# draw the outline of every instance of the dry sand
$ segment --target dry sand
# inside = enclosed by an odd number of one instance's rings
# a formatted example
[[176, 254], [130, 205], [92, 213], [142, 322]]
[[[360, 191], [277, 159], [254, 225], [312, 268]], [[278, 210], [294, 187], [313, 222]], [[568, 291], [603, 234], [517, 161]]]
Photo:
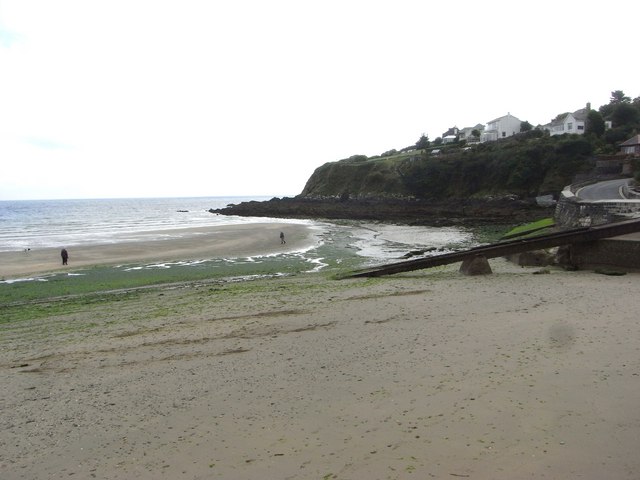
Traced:
[[[0, 278], [13, 278], [47, 272], [65, 270], [89, 266], [140, 262], [181, 260], [244, 256], [278, 253], [306, 248], [314, 243], [311, 227], [301, 224], [260, 223], [209, 227], [190, 228], [178, 230], [147, 232], [148, 240], [96, 245], [82, 245], [66, 248], [69, 252], [69, 261], [66, 267], [62, 265], [60, 249], [47, 248], [38, 250], [7, 252], [0, 252]], [[285, 232], [286, 245], [281, 245], [279, 235], [281, 231]]]
[[1, 326], [0, 355], [1, 408], [0, 415], [0, 479], [98, 478], [103, 479], [448, 479], [459, 478], [482, 479], [637, 479], [640, 471], [640, 325], [638, 318], [638, 274], [614, 276], [556, 270], [541, 276], [498, 259], [490, 261], [495, 274], [485, 277], [464, 277], [453, 268], [371, 280], [329, 280], [320, 274], [223, 285], [199, 284], [147, 290], [76, 304], [71, 313]]

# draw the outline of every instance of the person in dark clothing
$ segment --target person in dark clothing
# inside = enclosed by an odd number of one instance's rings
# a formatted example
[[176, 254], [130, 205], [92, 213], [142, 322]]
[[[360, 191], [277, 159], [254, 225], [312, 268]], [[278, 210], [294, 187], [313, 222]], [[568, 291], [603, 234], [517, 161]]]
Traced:
[[63, 265], [67, 265], [68, 259], [68, 253], [66, 249], [64, 247], [61, 251], [62, 263]]
[[284, 233], [282, 232], [280, 232], [280, 236], [281, 244], [285, 244], [286, 243]]

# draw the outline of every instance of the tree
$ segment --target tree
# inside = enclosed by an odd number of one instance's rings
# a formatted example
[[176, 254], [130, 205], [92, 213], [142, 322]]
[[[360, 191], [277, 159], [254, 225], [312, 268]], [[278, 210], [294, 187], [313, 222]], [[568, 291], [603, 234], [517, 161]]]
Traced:
[[630, 97], [626, 96], [622, 90], [615, 90], [617, 91], [612, 91], [611, 94], [610, 103], [613, 104], [626, 103], [630, 103], [631, 101]]
[[533, 127], [528, 121], [522, 121], [520, 125], [520, 132], [525, 132], [530, 131], [534, 128]]
[[480, 130], [476, 129], [473, 129], [471, 133], [474, 138], [479, 139], [481, 135], [481, 134]]
[[425, 149], [429, 147], [430, 143], [428, 136], [423, 133], [420, 138], [416, 143], [416, 148], [419, 149]]
[[614, 128], [607, 130], [603, 136], [604, 141], [612, 146], [612, 151], [617, 151], [617, 145], [623, 142], [629, 138], [632, 133], [632, 129], [623, 125], [622, 127]]
[[629, 103], [620, 103], [616, 105], [611, 113], [611, 119], [615, 127], [627, 125], [633, 126], [637, 124], [640, 118], [640, 112], [636, 107]]
[[631, 103], [630, 98], [625, 95], [623, 91], [619, 90], [611, 92], [610, 102], [606, 105], [602, 105], [599, 110], [604, 120], [611, 120], [612, 114], [617, 106]]
[[599, 112], [594, 110], [590, 110], [587, 116], [585, 131], [586, 134], [593, 134], [598, 137], [602, 136], [605, 130], [605, 125], [604, 120], [602, 116]]

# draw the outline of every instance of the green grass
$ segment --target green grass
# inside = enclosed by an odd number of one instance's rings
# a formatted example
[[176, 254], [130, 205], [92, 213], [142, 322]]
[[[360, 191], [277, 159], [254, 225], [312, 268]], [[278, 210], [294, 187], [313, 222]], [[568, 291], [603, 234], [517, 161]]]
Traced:
[[555, 226], [555, 222], [553, 218], [545, 218], [535, 222], [515, 227], [511, 230], [502, 236], [502, 239], [509, 239], [518, 237], [529, 236], [533, 234], [539, 234], [546, 230]]

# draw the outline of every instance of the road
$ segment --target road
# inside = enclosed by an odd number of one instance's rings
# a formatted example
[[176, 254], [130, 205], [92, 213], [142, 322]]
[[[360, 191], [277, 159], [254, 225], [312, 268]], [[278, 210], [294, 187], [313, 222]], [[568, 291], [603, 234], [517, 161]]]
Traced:
[[600, 182], [583, 187], [577, 190], [575, 194], [578, 199], [584, 201], [611, 200], [627, 199], [622, 195], [622, 187], [628, 184], [632, 180], [627, 178]]

